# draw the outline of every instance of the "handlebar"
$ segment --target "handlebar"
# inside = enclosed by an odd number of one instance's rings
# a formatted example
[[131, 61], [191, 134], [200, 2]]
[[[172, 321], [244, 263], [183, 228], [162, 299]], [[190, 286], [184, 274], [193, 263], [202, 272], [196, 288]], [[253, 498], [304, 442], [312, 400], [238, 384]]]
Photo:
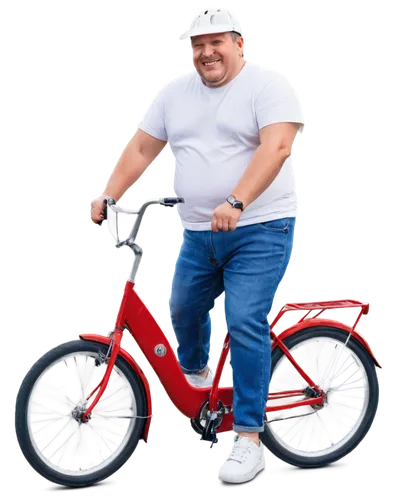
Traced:
[[[168, 207], [172, 207], [179, 203], [185, 203], [184, 198], [178, 197], [177, 198], [171, 197], [163, 198], [149, 201], [144, 203], [139, 210], [130, 210], [124, 209], [116, 204], [116, 201], [111, 197], [110, 197], [103, 200], [104, 205], [104, 220], [108, 219], [107, 218], [107, 211], [110, 209], [117, 213], [134, 214], [138, 215], [132, 230], [127, 240], [120, 242], [115, 246], [119, 247], [125, 244], [131, 245], [134, 243], [142, 218], [147, 207], [152, 204], [160, 204]], [[97, 224], [101, 225], [103, 221], [99, 221]]]

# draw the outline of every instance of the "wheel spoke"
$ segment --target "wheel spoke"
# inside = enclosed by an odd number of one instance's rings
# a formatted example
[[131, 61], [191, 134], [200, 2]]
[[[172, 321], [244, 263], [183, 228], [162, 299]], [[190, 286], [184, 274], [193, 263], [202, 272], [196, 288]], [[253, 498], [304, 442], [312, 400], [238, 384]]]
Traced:
[[[58, 415], [62, 416], [64, 415], [68, 415], [68, 413], [65, 413], [61, 411], [53, 410], [46, 411], [40, 410], [36, 410], [35, 413], [35, 415], [41, 415], [39, 416], [46, 415]], [[33, 406], [38, 406], [34, 404]]]
[[310, 428], [310, 444], [312, 444], [312, 443], [317, 436], [318, 438], [317, 426], [313, 423]]
[[342, 419], [338, 419], [337, 422], [337, 428], [341, 435], [346, 434], [347, 431], [349, 426], [345, 425], [345, 424]]
[[302, 433], [298, 442], [298, 447], [300, 448], [304, 447], [302, 445], [308, 441], [307, 435], [308, 436], [307, 430], [308, 418], [306, 417], [302, 417], [305, 419], [302, 425], [301, 426], [300, 431], [302, 431]]
[[286, 437], [289, 440], [295, 438], [293, 437], [297, 435], [298, 430], [300, 426], [298, 422], [294, 422], [293, 424], [289, 425], [289, 426], [285, 431], [282, 436], [282, 437]]
[[329, 363], [324, 372], [324, 374], [321, 380], [319, 385], [322, 386], [325, 382], [329, 375], [331, 370], [333, 367], [337, 358], [340, 357], [340, 353], [336, 350], [338, 346], [337, 342], [334, 348], [334, 349], [334, 350]]
[[113, 436], [117, 436], [115, 437], [121, 438], [121, 434], [120, 432], [116, 432], [111, 429], [107, 429], [107, 434], [111, 434]]
[[51, 422], [62, 422], [68, 418], [67, 414], [64, 418], [61, 418], [61, 414], [60, 416], [52, 418], [47, 418], [40, 420], [32, 420], [32, 425], [39, 424], [41, 424]]
[[[90, 393], [88, 398], [87, 399], [87, 403], [88, 405], [93, 401], [97, 394], [98, 390], [97, 388], [96, 392], [92, 392]], [[118, 382], [119, 381], [115, 379], [117, 378], [114, 378], [107, 387], [106, 391], [107, 390], [113, 390], [113, 389]], [[100, 404], [100, 401], [103, 401], [103, 399], [105, 396], [105, 394], [104, 394], [98, 404]]]
[[76, 432], [76, 431], [71, 433], [63, 443], [62, 443], [54, 450], [48, 455], [49, 459], [52, 455], [56, 454], [57, 455], [55, 456], [60, 455], [60, 459], [58, 461], [56, 457], [56, 462], [60, 463], [64, 457], [64, 450], [71, 444], [73, 439], [74, 439]]
[[337, 408], [341, 408], [342, 410], [351, 411], [356, 411], [359, 409], [354, 406], [349, 405], [344, 403], [339, 403], [339, 401], [335, 401], [334, 404]]
[[76, 359], [72, 360], [72, 365], [75, 371], [75, 373], [79, 383], [80, 395], [80, 399], [83, 400], [86, 398], [86, 395], [92, 383], [94, 375], [96, 371], [96, 367], [94, 363], [90, 360], [86, 360], [82, 363], [78, 363]]
[[62, 433], [66, 432], [69, 427], [70, 427], [69, 422], [66, 422], [59, 428], [57, 432], [46, 441], [47, 445], [47, 448], [49, 448], [52, 444], [56, 442], [58, 437], [61, 436]]
[[[105, 397], [102, 396], [98, 404], [103, 403], [111, 398], [120, 391], [126, 389], [125, 385], [124, 387], [121, 387], [117, 390]], [[107, 393], [108, 391], [108, 385], [107, 387]], [[125, 399], [126, 396], [125, 395], [123, 399]]]
[[350, 360], [352, 359], [349, 360], [349, 356], [344, 353], [343, 352], [344, 358], [344, 360], [338, 363], [338, 365], [336, 369], [336, 373], [341, 373], [343, 372], [345, 367], [348, 369], [352, 367], [354, 365], [354, 361]]
[[334, 386], [334, 393], [343, 391], [341, 390], [349, 389], [353, 391], [360, 390], [365, 388], [365, 385], [363, 384], [358, 384], [350, 385], [346, 384], [348, 383], [342, 382], [341, 383]]
[[48, 384], [42, 384], [42, 387], [51, 391], [55, 391], [59, 394], [61, 394], [61, 398], [55, 399], [58, 397], [51, 395], [43, 394], [43, 396], [54, 399], [54, 400], [66, 405], [67, 407], [71, 408], [75, 406], [75, 401], [69, 397], [67, 393], [58, 389], [58, 388]]
[[[109, 444], [113, 444], [115, 446], [112, 448], [115, 448], [116, 443], [102, 434], [101, 432], [103, 428], [98, 426], [98, 425], [93, 424], [89, 424], [90, 429], [97, 438], [98, 439], [102, 442], [106, 450], [112, 451], [109, 446]], [[106, 443], [108, 439], [109, 443]]]
[[74, 443], [73, 457], [77, 457], [77, 456], [82, 454], [86, 449], [87, 444], [86, 437], [86, 426], [80, 425], [77, 431]]
[[[358, 376], [358, 378], [362, 379], [362, 374], [360, 370], [358, 370], [351, 373], [342, 378], [339, 382], [339, 384], [341, 384], [349, 382], [353, 380]], [[336, 387], [336, 385], [334, 383], [332, 387]]]

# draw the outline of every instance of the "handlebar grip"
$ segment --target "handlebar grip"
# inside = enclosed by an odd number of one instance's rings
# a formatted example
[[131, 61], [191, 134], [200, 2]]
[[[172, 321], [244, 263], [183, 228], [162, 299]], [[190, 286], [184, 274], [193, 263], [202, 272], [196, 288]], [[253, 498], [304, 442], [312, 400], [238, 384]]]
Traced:
[[100, 221], [96, 224], [96, 228], [97, 227], [105, 226], [104, 225], [107, 219], [107, 199], [103, 200], [104, 204], [104, 211], [103, 216], [104, 214], [104, 219]]
[[106, 222], [107, 218], [107, 204], [108, 206], [107, 200], [103, 200], [104, 204], [104, 219]]
[[185, 203], [184, 198], [179, 198], [180, 197], [176, 198], [164, 198], [162, 203], [168, 206], [173, 206], [178, 203]]

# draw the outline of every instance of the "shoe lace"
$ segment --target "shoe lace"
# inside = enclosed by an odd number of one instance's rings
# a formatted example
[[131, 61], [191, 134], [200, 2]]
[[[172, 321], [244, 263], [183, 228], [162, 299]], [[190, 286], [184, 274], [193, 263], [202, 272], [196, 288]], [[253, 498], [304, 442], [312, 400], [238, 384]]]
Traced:
[[240, 463], [242, 463], [245, 458], [246, 454], [251, 452], [247, 446], [243, 446], [239, 438], [239, 436], [236, 436], [234, 446], [229, 457], [228, 456], [228, 460], [234, 460]]

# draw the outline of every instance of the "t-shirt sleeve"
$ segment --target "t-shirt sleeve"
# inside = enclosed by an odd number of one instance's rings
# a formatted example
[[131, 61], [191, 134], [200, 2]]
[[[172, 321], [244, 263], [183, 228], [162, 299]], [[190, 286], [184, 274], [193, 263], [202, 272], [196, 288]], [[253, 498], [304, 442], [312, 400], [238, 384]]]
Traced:
[[274, 73], [267, 84], [263, 86], [255, 100], [255, 112], [259, 130], [264, 127], [271, 124], [283, 122], [293, 122], [300, 123], [299, 132], [302, 133], [304, 128], [304, 119], [301, 107], [297, 96], [287, 79], [282, 75], [278, 73]]
[[138, 128], [158, 139], [164, 141], [168, 141], [167, 133], [165, 125], [166, 97], [167, 93], [166, 91], [168, 86], [165, 86], [158, 94], [139, 123]]

